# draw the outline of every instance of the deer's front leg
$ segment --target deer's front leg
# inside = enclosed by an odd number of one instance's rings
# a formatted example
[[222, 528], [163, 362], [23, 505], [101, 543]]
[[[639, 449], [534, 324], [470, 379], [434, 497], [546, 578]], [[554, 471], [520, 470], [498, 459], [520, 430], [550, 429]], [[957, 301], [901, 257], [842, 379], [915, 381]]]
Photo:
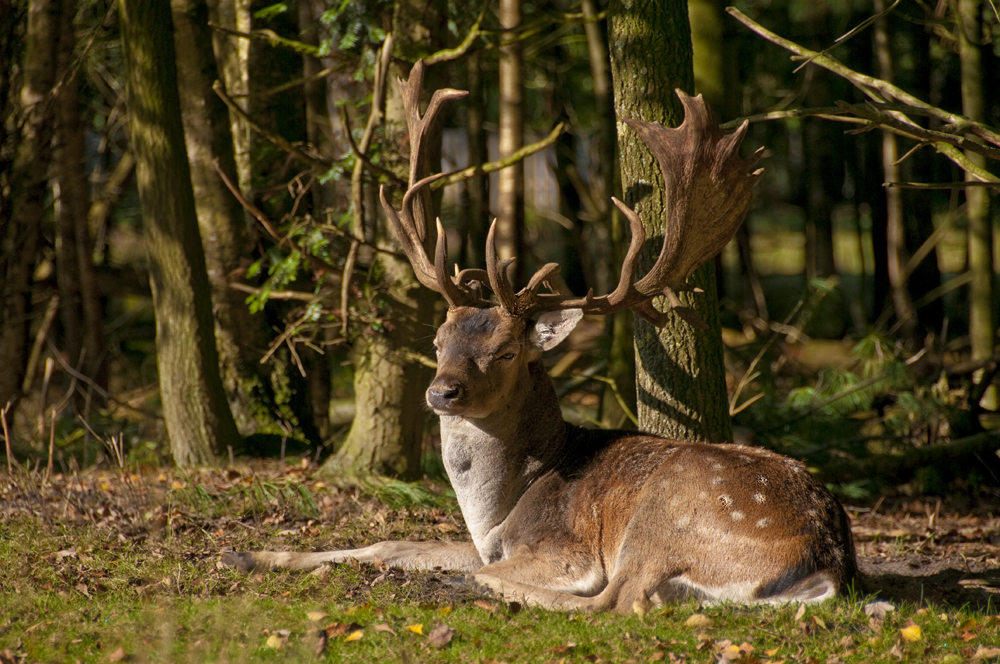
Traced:
[[584, 551], [573, 551], [571, 547], [561, 550], [532, 550], [526, 546], [522, 546], [508, 558], [485, 566], [469, 577], [475, 585], [512, 601], [518, 601], [551, 609], [586, 609], [585, 605], [607, 587], [607, 578], [599, 561]]
[[326, 563], [339, 563], [352, 559], [368, 563], [382, 562], [391, 567], [415, 570], [450, 570], [470, 574], [483, 566], [482, 561], [473, 542], [429, 542], [385, 541], [364, 548], [310, 553], [266, 551], [254, 552], [222, 552], [222, 563], [247, 572], [274, 569], [287, 569], [307, 571], [315, 569]]

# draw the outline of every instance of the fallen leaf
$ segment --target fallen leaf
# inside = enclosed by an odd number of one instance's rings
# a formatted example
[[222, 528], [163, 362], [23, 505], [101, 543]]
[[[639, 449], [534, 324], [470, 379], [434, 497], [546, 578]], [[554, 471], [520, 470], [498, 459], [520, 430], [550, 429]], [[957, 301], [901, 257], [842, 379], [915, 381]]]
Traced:
[[805, 614], [806, 608], [804, 603], [801, 603], [794, 617], [794, 621], [800, 621]]
[[920, 627], [916, 623], [908, 626], [901, 628], [900, 632], [904, 640], [912, 642], [921, 640], [922, 636]]
[[774, 656], [779, 652], [779, 648], [776, 648], [764, 651], [765, 656], [772, 657]]
[[440, 616], [445, 617], [449, 615], [453, 610], [453, 606], [445, 606], [438, 612]]
[[977, 660], [998, 657], [1000, 657], [1000, 648], [996, 647], [990, 647], [979, 645], [972, 658]]
[[459, 528], [453, 524], [449, 522], [444, 522], [437, 524], [436, 529], [443, 533], [455, 533], [459, 532]]
[[827, 629], [825, 622], [818, 616], [813, 616], [812, 619], [814, 625], [823, 629]]
[[433, 628], [427, 636], [426, 640], [427, 644], [438, 648], [442, 648], [451, 642], [455, 634], [455, 630], [444, 624], [439, 624]]
[[92, 595], [90, 594], [88, 586], [84, 583], [80, 582], [74, 586], [76, 590], [88, 598], [92, 598]]
[[422, 629], [423, 625], [421, 624], [414, 624], [405, 626], [405, 630], [406, 629], [414, 633], [422, 635], [423, 633]]
[[903, 653], [899, 642], [897, 641], [889, 652], [889, 655], [897, 659], [898, 660], [902, 660], [903, 656]]
[[879, 619], [883, 619], [887, 613], [897, 610], [896, 607], [891, 603], [884, 601], [876, 601], [866, 604], [863, 608], [864, 611], [868, 616]]
[[714, 621], [704, 614], [696, 613], [691, 616], [685, 621], [684, 625], [688, 627], [703, 628], [710, 628], [714, 625]]
[[344, 642], [350, 642], [357, 641], [361, 639], [363, 635], [363, 630], [356, 630], [344, 637]]
[[321, 611], [312, 611], [307, 613], [307, 618], [311, 621], [317, 622], [330, 615]]
[[126, 655], [125, 651], [123, 647], [119, 647], [119, 648], [110, 654], [108, 658], [108, 662], [119, 662], [125, 659]]
[[392, 634], [393, 636], [397, 636], [397, 632], [393, 630], [391, 626], [386, 623], [373, 624], [373, 628], [377, 631], [382, 632], [386, 632]]
[[475, 606], [491, 613], [496, 612], [496, 604], [485, 600], [475, 600], [473, 603]]
[[281, 649], [286, 645], [288, 636], [282, 636], [276, 633], [270, 635], [267, 639], [265, 645], [270, 648], [275, 649]]
[[556, 654], [562, 654], [570, 651], [576, 647], [576, 643], [571, 642], [564, 645], [557, 646], [549, 648], [548, 650]]
[[967, 642], [974, 639], [978, 637], [978, 634], [971, 632], [967, 631], [963, 631], [960, 635], [960, 637], [963, 641]]
[[314, 653], [318, 658], [324, 655], [326, 651], [328, 643], [328, 637], [325, 630], [319, 630], [317, 636], [317, 641]]

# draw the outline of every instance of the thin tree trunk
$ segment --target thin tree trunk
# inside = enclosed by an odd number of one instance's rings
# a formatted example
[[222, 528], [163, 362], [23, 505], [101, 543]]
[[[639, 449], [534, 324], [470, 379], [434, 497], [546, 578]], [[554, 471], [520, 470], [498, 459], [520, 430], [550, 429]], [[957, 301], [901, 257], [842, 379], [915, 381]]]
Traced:
[[[916, 320], [916, 312], [907, 287], [904, 271], [908, 258], [905, 239], [902, 190], [896, 187], [887, 187], [885, 191], [887, 203], [886, 214], [887, 264], [891, 293], [897, 319], [903, 323], [902, 330], [907, 334], [913, 331]], [[880, 79], [891, 82], [894, 77], [886, 17], [875, 20], [874, 29], [875, 47]], [[884, 182], [900, 182], [897, 139], [891, 132], [882, 131], [882, 158]], [[875, 0], [874, 10], [878, 14], [885, 10], [885, 0]]]
[[156, 322], [157, 361], [164, 416], [174, 461], [181, 466], [211, 463], [241, 442], [225, 397], [213, 328], [211, 293], [199, 231], [181, 118], [169, 0], [119, 0], [119, 11], [124, 57], [127, 67], [128, 107], [137, 160], [137, 173]]
[[265, 317], [252, 315], [244, 301], [245, 295], [231, 288], [230, 283], [249, 247], [242, 207], [228, 190], [214, 168], [215, 163], [233, 179], [236, 169], [228, 109], [211, 88], [218, 75], [213, 49], [208, 7], [204, 0], [171, 0], [176, 45], [181, 111], [195, 204], [211, 292], [215, 323], [214, 328], [222, 378], [228, 402], [241, 435], [245, 436], [260, 432], [281, 433], [274, 416], [277, 411], [266, 374], [258, 361], [266, 350], [269, 332]]
[[91, 204], [90, 186], [86, 166], [85, 132], [79, 98], [77, 76], [67, 73], [72, 64], [76, 40], [73, 21], [78, 3], [64, 0], [60, 40], [60, 68], [62, 83], [57, 99], [57, 137], [59, 166], [58, 173], [59, 190], [58, 225], [61, 237], [58, 270], [60, 304], [70, 360], [76, 367], [83, 356], [82, 372], [102, 386], [106, 386], [107, 377], [104, 368], [104, 324], [103, 307], [97, 285], [88, 215]]
[[[682, 440], [724, 442], [733, 439], [725, 388], [725, 373], [715, 291], [714, 265], [710, 262], [698, 269], [688, 282], [706, 292], [689, 297], [686, 293], [682, 301], [693, 307], [709, 326], [709, 332], [699, 332], [676, 316], [660, 330], [638, 317], [634, 319], [640, 429]], [[609, 39], [617, 118], [633, 118], [676, 126], [681, 120], [682, 109], [673, 91], [676, 87], [691, 92], [693, 88], [692, 52], [686, 2], [675, 0], [656, 3], [627, 3], [615, 0], [609, 6]], [[662, 237], [665, 200], [661, 176], [655, 160], [635, 133], [623, 124], [619, 124], [619, 143], [624, 201], [640, 214], [650, 238]], [[654, 238], [647, 242], [640, 259], [639, 273], [652, 267], [661, 243]]]
[[[581, 9], [587, 21], [584, 25], [598, 121], [597, 150], [599, 187], [595, 187], [594, 198], [605, 204], [605, 217], [597, 222], [604, 226], [606, 235], [611, 239], [612, 250], [604, 255], [611, 264], [604, 270], [612, 279], [620, 268], [628, 242], [622, 218], [616, 207], [610, 204], [610, 196], [622, 197], [617, 148], [617, 133], [610, 63], [604, 24], [594, 20], [598, 9], [594, 0], [582, 0]], [[636, 374], [632, 319], [629, 315], [612, 316], [608, 322], [607, 375], [614, 383], [615, 390], [606, 385], [601, 394], [600, 421], [603, 426], [609, 428], [633, 427], [624, 408], [635, 414], [636, 408]]]
[[[215, 31], [213, 37], [218, 68], [228, 95], [245, 111], [249, 111], [249, 56], [250, 40]], [[241, 191], [248, 200], [252, 200], [252, 177], [250, 129], [235, 113], [230, 113], [231, 130], [234, 147], [234, 155]], [[248, 34], [251, 29], [250, 0], [208, 0], [210, 20], [223, 28]]]
[[[520, 42], [513, 31], [522, 21], [521, 0], [500, 0], [498, 18], [504, 31], [500, 40], [507, 43], [500, 50], [499, 79], [499, 158], [504, 159], [522, 147], [524, 130], [523, 107], [523, 67]], [[524, 245], [524, 163], [520, 161], [498, 172], [497, 246], [499, 257], [506, 259], [516, 255], [517, 259], [511, 269], [512, 284], [520, 285], [527, 257]]]
[[[969, 331], [973, 361], [990, 358], [996, 341], [996, 324], [992, 290], [993, 284], [992, 227], [989, 211], [990, 202], [987, 190], [982, 187], [967, 187], [965, 191], [968, 225], [968, 268], [972, 276], [969, 288]], [[958, 38], [961, 67], [961, 86], [963, 115], [975, 121], [984, 121], [981, 54], [977, 44], [981, 41], [979, 22], [980, 0], [959, 0], [957, 5], [958, 13]], [[985, 397], [984, 406], [991, 409], [996, 407], [997, 395], [994, 387]], [[966, 151], [966, 157], [981, 168], [985, 165], [985, 156]], [[976, 181], [975, 177], [966, 172], [965, 181]]]
[[22, 84], [20, 99], [20, 135], [13, 162], [10, 182], [11, 200], [8, 217], [0, 216], [0, 368], [0, 407], [19, 398], [27, 360], [29, 332], [32, 312], [31, 300], [32, 278], [40, 232], [45, 214], [45, 198], [52, 131], [50, 94], [55, 81], [61, 1], [57, 0], [30, 0], [27, 5], [27, 25], [24, 41]]
[[[458, 265], [480, 265], [485, 263], [484, 250], [487, 231], [489, 224], [489, 195], [488, 188], [489, 178], [480, 172], [475, 174], [465, 182], [463, 190], [463, 203], [465, 210], [462, 220], [462, 243], [458, 261]], [[481, 60], [478, 53], [471, 53], [466, 57], [467, 85], [469, 95], [466, 99], [466, 135], [468, 147], [468, 166], [480, 166], [487, 161], [487, 132], [483, 129], [484, 114], [484, 95], [481, 72]]]

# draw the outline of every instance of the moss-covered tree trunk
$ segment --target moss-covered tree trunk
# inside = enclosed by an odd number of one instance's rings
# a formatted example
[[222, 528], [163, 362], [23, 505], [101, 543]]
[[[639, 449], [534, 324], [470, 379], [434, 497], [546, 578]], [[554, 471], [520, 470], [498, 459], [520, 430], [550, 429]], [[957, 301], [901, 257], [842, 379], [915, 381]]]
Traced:
[[[640, 214], [649, 237], [640, 260], [640, 272], [650, 269], [659, 253], [664, 224], [665, 202], [663, 179], [655, 160], [636, 133], [621, 122], [624, 117], [676, 126], [682, 121], [682, 109], [673, 89], [693, 90], [692, 48], [686, 1], [677, 0], [630, 2], [615, 0], [609, 5], [609, 39], [618, 131], [624, 201]], [[710, 326], [707, 332], [698, 331], [676, 316], [660, 330], [638, 317], [634, 319], [640, 429], [681, 440], [724, 442], [732, 439], [716, 298], [714, 265], [710, 262], [695, 272], [689, 282], [706, 292], [681, 296]]]
[[181, 120], [169, 0], [119, 0], [119, 11], [123, 48], [127, 69], [128, 106], [132, 137], [137, 159], [137, 175], [156, 321], [157, 362], [164, 417], [174, 462], [183, 466], [211, 463], [229, 449], [239, 447], [239, 436], [223, 390], [213, 327], [211, 292], [197, 220]]
[[[0, 407], [19, 399], [27, 360], [30, 323], [32, 279], [39, 237], [45, 213], [45, 203], [52, 131], [50, 93], [55, 80], [61, 2], [57, 0], [31, 0], [27, 4], [27, 25], [25, 34], [20, 97], [20, 133], [10, 173], [9, 190], [0, 192], [0, 198], [10, 200], [10, 205], [0, 206], [0, 368]], [[14, 12], [11, 6], [10, 11], [2, 20], [8, 20]], [[9, 70], [4, 69], [2, 76], [9, 76]]]
[[212, 89], [214, 81], [220, 79], [213, 50], [207, 3], [202, 0], [171, 0], [177, 58], [181, 110], [195, 204], [211, 292], [215, 323], [214, 328], [222, 378], [230, 408], [240, 433], [245, 436], [260, 432], [281, 433], [275, 421], [276, 408], [267, 375], [259, 361], [266, 351], [269, 334], [266, 318], [252, 315], [244, 301], [245, 296], [230, 287], [230, 280], [239, 272], [241, 260], [249, 248], [243, 209], [213, 168], [215, 162], [233, 181], [237, 181], [229, 111]]

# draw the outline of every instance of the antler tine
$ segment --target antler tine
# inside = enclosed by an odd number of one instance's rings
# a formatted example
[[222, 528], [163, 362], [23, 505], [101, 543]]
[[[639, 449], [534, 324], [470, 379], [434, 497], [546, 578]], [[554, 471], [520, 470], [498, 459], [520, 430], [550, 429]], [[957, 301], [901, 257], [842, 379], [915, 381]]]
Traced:
[[494, 218], [487, 236], [486, 251], [487, 272], [490, 286], [494, 292], [502, 308], [511, 315], [520, 315], [517, 304], [517, 300], [512, 286], [507, 276], [507, 269], [514, 259], [510, 258], [500, 261], [496, 249], [495, 237], [497, 222]]
[[447, 237], [439, 217], [436, 221], [437, 239], [435, 255], [435, 266], [436, 280], [440, 287], [440, 291], [448, 303], [450, 307], [461, 306], [470, 302], [469, 294], [461, 289], [459, 284], [453, 281], [447, 270]]
[[588, 313], [606, 315], [629, 308], [658, 326], [665, 323], [666, 315], [653, 308], [651, 299], [664, 294], [670, 307], [695, 327], [704, 328], [705, 324], [694, 311], [682, 305], [676, 292], [693, 289], [685, 282], [695, 269], [718, 253], [732, 237], [749, 209], [754, 185], [762, 170], [750, 171], [760, 158], [760, 150], [744, 161], [737, 153], [747, 129], [746, 122], [732, 134], [724, 135], [701, 95], [693, 98], [678, 90], [678, 95], [685, 109], [685, 120], [676, 130], [654, 123], [626, 119], [657, 159], [663, 174], [667, 196], [667, 216], [662, 248], [654, 266], [637, 282], [635, 276], [641, 249], [646, 236], [639, 216], [619, 200], [611, 199], [629, 221], [632, 238], [615, 292], [597, 298], [591, 293], [576, 299], [558, 294], [539, 294], [531, 304], [530, 311], [579, 308]]

